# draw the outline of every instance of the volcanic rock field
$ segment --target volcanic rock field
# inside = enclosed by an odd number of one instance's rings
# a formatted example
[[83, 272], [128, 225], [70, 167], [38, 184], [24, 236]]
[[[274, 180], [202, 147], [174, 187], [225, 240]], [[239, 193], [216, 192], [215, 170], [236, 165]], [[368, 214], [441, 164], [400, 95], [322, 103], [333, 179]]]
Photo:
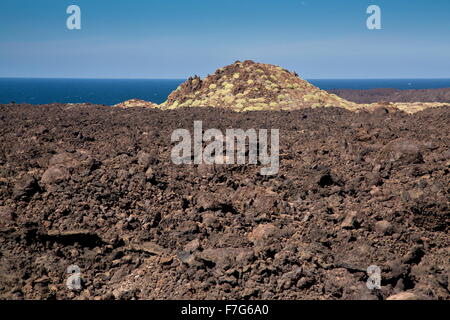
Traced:
[[[450, 107], [442, 105], [409, 113], [383, 104], [375, 108], [359, 108], [357, 103], [373, 103], [367, 100], [351, 102], [312, 87], [283, 69], [261, 68], [267, 77], [254, 86], [256, 80], [235, 68], [250, 68], [252, 76], [261, 67], [248, 62], [222, 70], [229, 80], [227, 85], [214, 75], [204, 80], [192, 78], [171, 95], [163, 106], [136, 107], [135, 103], [114, 107], [86, 104], [56, 104], [44, 105], [8, 104], [0, 107], [0, 299], [372, 299], [450, 299], [450, 238], [448, 233], [450, 208]], [[180, 127], [192, 131], [194, 121], [202, 120], [204, 128], [280, 129], [280, 167], [277, 175], [261, 176], [259, 165], [175, 165], [171, 160], [171, 133]], [[69, 290], [66, 285], [69, 265], [79, 265], [82, 282], [81, 290]], [[373, 264], [381, 268], [381, 289], [367, 289], [367, 268]], [[244, 80], [247, 86], [239, 86], [238, 79]], [[280, 84], [278, 89], [265, 80]], [[255, 87], [267, 98], [262, 100]], [[231, 108], [239, 102], [239, 111]], [[305, 104], [297, 103], [300, 96]], [[201, 107], [204, 102], [213, 105]]]

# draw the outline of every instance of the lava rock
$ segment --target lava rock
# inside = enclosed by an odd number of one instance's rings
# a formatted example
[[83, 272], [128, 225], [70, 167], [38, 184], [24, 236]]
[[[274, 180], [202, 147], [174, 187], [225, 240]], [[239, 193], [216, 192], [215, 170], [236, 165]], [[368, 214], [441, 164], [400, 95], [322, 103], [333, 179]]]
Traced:
[[390, 235], [393, 233], [394, 229], [391, 223], [387, 221], [383, 220], [382, 221], [378, 221], [375, 225], [375, 231], [380, 234], [383, 235]]
[[70, 174], [68, 170], [63, 166], [59, 165], [55, 165], [50, 167], [44, 172], [44, 173], [41, 178], [40, 182], [45, 185], [53, 184], [67, 180], [70, 178]]
[[17, 200], [27, 200], [31, 198], [35, 193], [39, 191], [39, 186], [35, 178], [27, 174], [25, 174], [18, 179], [14, 185], [13, 194], [13, 198]]

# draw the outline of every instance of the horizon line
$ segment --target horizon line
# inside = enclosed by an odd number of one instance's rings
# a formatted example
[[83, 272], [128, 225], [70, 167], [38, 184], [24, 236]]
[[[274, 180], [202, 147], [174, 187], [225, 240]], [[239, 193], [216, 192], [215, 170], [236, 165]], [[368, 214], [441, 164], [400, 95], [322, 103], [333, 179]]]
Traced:
[[[53, 79], [58, 80], [56, 79], [69, 80], [181, 80], [185, 81], [190, 77], [184, 78], [119, 78], [121, 77], [113, 78], [107, 78], [85, 77], [4, 77], [0, 76], [0, 79]], [[307, 81], [314, 80], [450, 80], [450, 76], [448, 77], [431, 77], [427, 78], [423, 77], [414, 77], [402, 78], [398, 77], [390, 78], [379, 77], [373, 78], [339, 78], [335, 77], [327, 78], [300, 78]]]

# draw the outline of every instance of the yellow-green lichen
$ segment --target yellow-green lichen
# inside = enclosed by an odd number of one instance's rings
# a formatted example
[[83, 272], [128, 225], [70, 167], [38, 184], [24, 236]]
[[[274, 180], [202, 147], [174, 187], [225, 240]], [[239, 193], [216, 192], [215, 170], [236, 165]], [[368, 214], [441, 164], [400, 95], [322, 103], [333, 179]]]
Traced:
[[250, 105], [244, 108], [243, 111], [254, 111], [263, 110], [267, 109], [268, 105], [269, 104], [261, 103], [255, 103], [257, 104]]
[[264, 97], [257, 97], [259, 98], [254, 98], [247, 100], [251, 103], [255, 103], [264, 102], [266, 101], [266, 98]]
[[192, 105], [193, 107], [197, 107], [204, 106], [206, 105], [206, 101], [202, 100], [197, 100], [193, 102]]
[[178, 107], [179, 105], [179, 101], [175, 101], [170, 105], [169, 104], [168, 109], [173, 109]]
[[223, 86], [225, 90], [229, 90], [233, 89], [234, 85], [233, 84], [228, 82], [224, 82], [223, 85]]
[[248, 100], [246, 99], [237, 99], [236, 102], [238, 104], [242, 104], [242, 105], [246, 104]]
[[225, 103], [229, 104], [231, 103], [235, 100], [234, 96], [225, 96], [227, 97], [223, 97], [225, 98], [223, 99]]

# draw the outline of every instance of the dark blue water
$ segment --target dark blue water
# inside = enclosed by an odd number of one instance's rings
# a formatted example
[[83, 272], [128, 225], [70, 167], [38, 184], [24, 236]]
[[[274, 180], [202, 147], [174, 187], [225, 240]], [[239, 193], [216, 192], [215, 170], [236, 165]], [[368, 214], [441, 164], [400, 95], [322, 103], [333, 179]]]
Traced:
[[98, 104], [113, 105], [129, 99], [136, 98], [151, 101], [159, 104], [165, 101], [168, 95], [180, 84], [185, 80], [169, 79], [38, 79], [16, 78], [0, 78], [0, 103], [9, 103], [12, 101], [19, 103], [44, 104], [56, 102], [65, 103], [83, 103], [88, 102]]
[[365, 89], [388, 88], [404, 90], [409, 89], [423, 89], [446, 88], [450, 88], [450, 79], [310, 79], [308, 81], [324, 90], [339, 89]]
[[[13, 101], [17, 103], [45, 104], [54, 102], [67, 103], [81, 103], [88, 102], [98, 104], [113, 105], [132, 98], [136, 98], [154, 102], [158, 104], [164, 102], [169, 94], [180, 84], [185, 80], [179, 79], [61, 79], [37, 79], [15, 78], [0, 78], [0, 103], [9, 103]], [[445, 88], [450, 87], [450, 79], [344, 79], [311, 79], [310, 82], [324, 90], [337, 89], [367, 89], [380, 88], [413, 89]]]

